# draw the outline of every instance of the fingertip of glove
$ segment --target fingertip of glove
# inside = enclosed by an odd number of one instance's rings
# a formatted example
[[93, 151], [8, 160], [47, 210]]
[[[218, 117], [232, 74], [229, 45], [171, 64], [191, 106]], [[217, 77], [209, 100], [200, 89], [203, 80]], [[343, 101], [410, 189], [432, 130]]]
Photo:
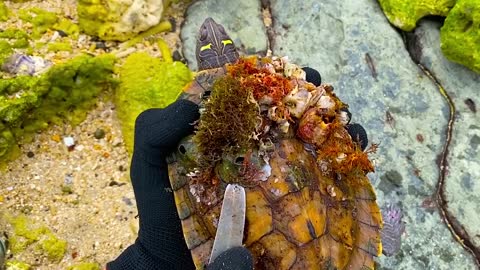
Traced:
[[306, 81], [311, 83], [315, 85], [316, 86], [320, 86], [321, 84], [321, 76], [319, 72], [315, 69], [308, 67], [303, 67], [302, 69], [305, 71], [306, 75]]
[[247, 248], [243, 247], [234, 247], [222, 253], [214, 260], [212, 264], [208, 265], [207, 270], [249, 270], [253, 269], [253, 258], [250, 252]]

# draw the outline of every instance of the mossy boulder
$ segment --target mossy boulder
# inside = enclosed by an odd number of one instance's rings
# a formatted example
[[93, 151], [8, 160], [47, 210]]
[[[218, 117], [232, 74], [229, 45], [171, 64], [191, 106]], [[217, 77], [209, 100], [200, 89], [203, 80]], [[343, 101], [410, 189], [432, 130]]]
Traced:
[[441, 48], [446, 58], [452, 61], [466, 66], [475, 72], [480, 73], [480, 0], [459, 0], [453, 9], [449, 13], [441, 30]]
[[80, 29], [89, 35], [97, 36], [104, 40], [115, 40], [124, 41], [147, 29], [158, 24], [160, 21], [163, 10], [163, 0], [158, 0], [148, 1], [142, 0], [138, 1], [130, 0], [121, 1], [111, 0], [100, 1], [92, 0], [79, 0], [77, 7]]
[[29, 140], [34, 132], [47, 127], [50, 124], [62, 124], [66, 120], [75, 125], [84, 120], [87, 112], [96, 102], [96, 98], [103, 91], [116, 85], [116, 81], [113, 77], [113, 68], [116, 58], [112, 55], [107, 54], [96, 57], [85, 55], [79, 56], [65, 63], [53, 67], [45, 73], [38, 77], [24, 76], [18, 76], [12, 79], [0, 79], [0, 165], [16, 157], [18, 153], [18, 143]]
[[167, 62], [153, 57], [146, 53], [139, 52], [130, 55], [122, 66], [119, 71], [120, 79], [120, 84], [116, 91], [115, 100], [118, 116], [121, 121], [122, 127], [122, 131], [127, 148], [131, 154], [133, 149], [133, 135], [135, 120], [138, 115], [143, 111], [150, 108], [162, 108], [175, 101], [178, 96], [181, 92], [183, 87], [193, 79], [193, 75], [186, 65], [180, 62]]
[[405, 31], [410, 31], [414, 29], [418, 20], [427, 15], [433, 15], [446, 16], [450, 10], [455, 4], [456, 0], [378, 0], [386, 16], [391, 23], [397, 27]]

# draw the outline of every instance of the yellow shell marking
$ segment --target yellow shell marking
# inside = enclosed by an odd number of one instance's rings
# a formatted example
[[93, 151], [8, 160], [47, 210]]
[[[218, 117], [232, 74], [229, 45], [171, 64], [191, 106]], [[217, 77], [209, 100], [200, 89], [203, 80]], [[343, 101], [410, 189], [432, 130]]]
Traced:
[[200, 50], [201, 51], [208, 50], [206, 49], [211, 49], [212, 43], [208, 43], [208, 44], [201, 47]]
[[225, 46], [228, 44], [233, 44], [232, 40], [228, 39], [226, 40], [222, 40], [222, 44]]

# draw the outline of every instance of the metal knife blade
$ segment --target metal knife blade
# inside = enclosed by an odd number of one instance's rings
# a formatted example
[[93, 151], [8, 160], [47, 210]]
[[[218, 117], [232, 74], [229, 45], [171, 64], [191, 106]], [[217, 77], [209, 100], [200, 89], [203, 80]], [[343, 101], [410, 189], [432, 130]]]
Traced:
[[246, 196], [244, 188], [242, 186], [235, 184], [229, 184], [226, 188], [219, 220], [212, 250], [209, 261], [209, 264], [213, 262], [221, 253], [233, 247], [242, 246], [242, 242], [245, 223], [246, 205]]

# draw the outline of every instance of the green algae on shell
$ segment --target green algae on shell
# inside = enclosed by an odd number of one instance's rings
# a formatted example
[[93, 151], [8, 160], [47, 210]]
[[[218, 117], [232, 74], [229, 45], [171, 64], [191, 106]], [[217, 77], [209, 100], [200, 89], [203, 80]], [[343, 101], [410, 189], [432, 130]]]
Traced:
[[446, 58], [454, 62], [464, 65], [474, 71], [480, 74], [480, 34], [479, 30], [480, 24], [480, 0], [458, 0], [456, 4], [447, 17], [441, 30], [441, 48]]
[[455, 5], [456, 0], [378, 0], [386, 16], [391, 23], [397, 27], [405, 31], [410, 31], [414, 29], [418, 20], [428, 15], [433, 15], [446, 16], [451, 8]]
[[133, 152], [133, 136], [135, 120], [138, 115], [143, 111], [150, 108], [163, 108], [175, 101], [178, 96], [181, 92], [183, 87], [193, 79], [193, 75], [186, 65], [180, 62], [175, 62], [169, 63], [153, 57], [146, 53], [138, 52], [127, 57], [124, 64], [119, 68], [120, 84], [115, 93], [115, 102], [117, 110], [117, 115], [121, 122], [123, 136], [129, 153]]

